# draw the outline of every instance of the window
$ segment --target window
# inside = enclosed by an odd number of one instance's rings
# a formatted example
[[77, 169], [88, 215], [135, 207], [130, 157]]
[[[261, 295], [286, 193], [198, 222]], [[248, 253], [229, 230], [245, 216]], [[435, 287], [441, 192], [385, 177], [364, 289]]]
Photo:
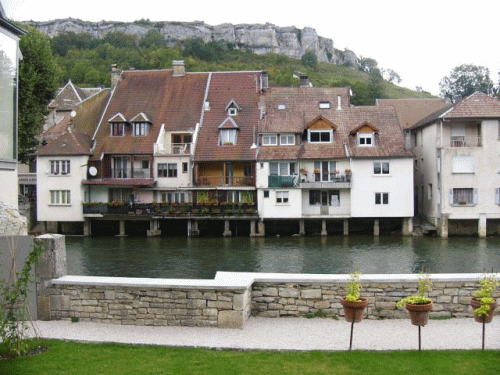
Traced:
[[334, 181], [337, 172], [336, 167], [336, 161], [314, 161], [314, 172], [315, 182], [321, 182]]
[[331, 130], [309, 130], [309, 142], [314, 143], [331, 143], [333, 139], [333, 131]]
[[340, 190], [330, 190], [326, 191], [314, 190], [310, 190], [309, 195], [309, 205], [315, 205], [332, 206], [336, 207], [340, 206]]
[[318, 105], [319, 109], [330, 109], [331, 107], [331, 106], [330, 102], [326, 101], [320, 101]]
[[428, 186], [428, 200], [431, 200], [432, 198], [433, 188], [431, 183], [429, 183]]
[[474, 171], [474, 160], [472, 156], [454, 156], [453, 159], [453, 173], [473, 173]]
[[478, 199], [477, 189], [471, 188], [454, 188], [450, 190], [450, 205], [477, 205]]
[[268, 135], [263, 135], [262, 138], [262, 144], [265, 145], [277, 145], [277, 135], [275, 134], [272, 134]]
[[296, 174], [296, 163], [294, 162], [283, 162], [275, 163], [277, 162], [274, 162], [270, 163], [270, 175], [290, 176]]
[[280, 144], [283, 145], [295, 145], [295, 136], [292, 134], [284, 134], [280, 136]]
[[123, 123], [111, 123], [111, 136], [124, 136], [125, 134], [124, 135], [125, 124]]
[[279, 103], [277, 108], [280, 110], [285, 110], [286, 108], [286, 104], [282, 103]]
[[149, 169], [149, 160], [142, 160], [141, 165], [142, 165], [142, 169]]
[[183, 162], [182, 165], [182, 171], [183, 173], [187, 173], [188, 171], [188, 164], [187, 162]]
[[226, 200], [227, 202], [234, 203], [239, 203], [241, 200], [241, 196], [240, 191], [227, 191]]
[[162, 164], [158, 164], [158, 177], [176, 178], [177, 176], [177, 164], [175, 163], [160, 163]]
[[50, 163], [50, 174], [53, 175], [69, 175], [70, 173], [70, 160], [51, 160]]
[[237, 116], [238, 112], [237, 108], [232, 107], [228, 109], [228, 115], [231, 116]]
[[279, 204], [287, 204], [289, 201], [289, 192], [287, 191], [277, 191], [276, 194], [276, 203]]
[[220, 130], [219, 141], [219, 145], [236, 145], [237, 143], [237, 130], [235, 129], [222, 129]]
[[115, 178], [129, 178], [130, 174], [129, 167], [129, 159], [124, 157], [115, 157], [113, 158], [112, 167], [112, 177]]
[[50, 190], [50, 204], [53, 205], [71, 205], [70, 192], [69, 190]]
[[269, 198], [269, 190], [264, 190], [263, 194], [264, 196], [264, 198]]
[[373, 138], [374, 134], [372, 133], [357, 133], [357, 141], [358, 146], [363, 147], [371, 147], [374, 145]]
[[375, 193], [375, 204], [378, 205], [382, 205], [380, 204], [387, 205], [389, 204], [389, 193]]
[[142, 123], [133, 123], [133, 136], [146, 136], [148, 133], [149, 128], [149, 124], [145, 122], [140, 122]]
[[389, 166], [389, 162], [374, 162], [374, 174], [381, 175], [388, 175], [390, 172]]
[[162, 198], [162, 202], [165, 203], [185, 203], [187, 200], [187, 193], [185, 192], [162, 192], [161, 196]]

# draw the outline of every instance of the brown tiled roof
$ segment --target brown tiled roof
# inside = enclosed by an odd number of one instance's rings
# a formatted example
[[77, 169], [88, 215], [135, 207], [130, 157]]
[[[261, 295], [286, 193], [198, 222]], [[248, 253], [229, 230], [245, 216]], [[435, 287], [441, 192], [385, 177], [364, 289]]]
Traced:
[[[254, 134], [257, 129], [260, 112], [258, 107], [259, 101], [259, 81], [261, 72], [216, 72], [211, 74], [210, 86], [207, 99], [210, 104], [210, 109], [204, 113], [204, 120], [198, 138], [195, 154], [195, 161], [218, 161], [255, 160], [255, 148], [251, 148]], [[238, 126], [237, 145], [218, 145], [220, 126], [228, 116], [226, 109], [231, 100], [235, 101], [241, 109], [233, 119]]]
[[75, 131], [87, 133], [92, 136], [107, 104], [111, 94], [111, 89], [103, 89], [99, 93], [88, 98], [78, 105], [75, 109], [76, 114], [71, 123], [72, 127]]
[[69, 80], [65, 86], [59, 90], [57, 94], [55, 99], [50, 102], [49, 107], [57, 110], [58, 111], [71, 111], [76, 105], [92, 95], [98, 93], [100, 89], [96, 88], [89, 90], [84, 90], [75, 85]]
[[[185, 76], [173, 77], [172, 70], [151, 70], [147, 71], [126, 71], [122, 73], [121, 79], [114, 91], [94, 137], [96, 141], [96, 145], [93, 158], [99, 158], [102, 153], [109, 154], [152, 154], [154, 146], [163, 123], [166, 131], [193, 131], [200, 120], [201, 111], [208, 73], [186, 73]], [[129, 121], [139, 114], [144, 113], [152, 124], [146, 137], [132, 137], [130, 125], [126, 126], [126, 135], [122, 137], [111, 137], [109, 120], [120, 112]]]
[[477, 91], [476, 92], [464, 99], [458, 102], [439, 110], [418, 122], [411, 128], [417, 128], [431, 123], [440, 118], [447, 119], [468, 119], [495, 118], [500, 118], [500, 103], [499, 99], [487, 95], [481, 92]]
[[37, 152], [37, 155], [42, 156], [54, 156], [85, 155], [89, 155], [90, 145], [91, 140], [89, 135], [84, 133], [74, 132], [70, 129], [68, 130], [54, 139], [48, 141], [46, 145], [41, 147]]
[[395, 108], [400, 124], [403, 129], [408, 129], [422, 119], [435, 112], [447, 106], [445, 99], [415, 99], [377, 99], [377, 106], [391, 106]]
[[[404, 150], [404, 138], [394, 108], [379, 106], [366, 106], [354, 107], [349, 105], [348, 96], [349, 88], [312, 88], [272, 88], [270, 96], [265, 95], [261, 98], [261, 102], [266, 108], [266, 114], [261, 122], [260, 133], [271, 132], [283, 132], [290, 131], [303, 134], [309, 124], [315, 120], [323, 119], [334, 125], [334, 141], [330, 143], [308, 143], [304, 141], [301, 147], [271, 146], [259, 146], [258, 160], [298, 159], [326, 159], [352, 157], [412, 157], [411, 152]], [[374, 147], [357, 147], [356, 131], [367, 124], [376, 130]], [[277, 112], [280, 119], [287, 118], [287, 113], [292, 114], [288, 118], [301, 119], [302, 127], [298, 126], [299, 121], [295, 121], [288, 129], [285, 121], [275, 122], [269, 120], [268, 116], [272, 119], [276, 118]], [[332, 104], [330, 109], [319, 109], [318, 102], [328, 99]], [[337, 95], [342, 95], [342, 109], [337, 109]], [[277, 103], [286, 103], [286, 109], [278, 109]]]

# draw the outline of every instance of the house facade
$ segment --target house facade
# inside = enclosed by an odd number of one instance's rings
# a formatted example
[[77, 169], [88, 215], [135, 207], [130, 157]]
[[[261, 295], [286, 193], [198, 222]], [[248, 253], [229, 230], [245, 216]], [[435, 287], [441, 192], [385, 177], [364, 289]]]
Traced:
[[22, 57], [19, 47], [19, 37], [26, 33], [14, 25], [7, 20], [2, 6], [0, 3], [0, 93], [1, 97], [0, 104], [0, 111], [2, 115], [0, 117], [0, 181], [3, 181], [2, 188], [2, 196], [0, 199], [11, 207], [18, 208], [18, 179], [17, 154], [18, 146], [17, 142], [18, 132], [18, 79], [19, 61]]
[[500, 125], [500, 103], [497, 98], [490, 97], [480, 92], [475, 93], [457, 103], [448, 106], [420, 121], [412, 127], [412, 141], [415, 154], [416, 183], [415, 190], [419, 213], [436, 226], [441, 237], [446, 237], [450, 234], [477, 234], [481, 237], [499, 233], [500, 215], [499, 139]]
[[399, 218], [403, 221], [403, 232], [411, 233], [413, 210], [413, 162], [412, 153], [405, 149], [403, 135], [393, 107], [354, 107], [350, 105], [350, 88], [319, 88], [303, 86], [292, 88], [270, 88], [268, 93], [260, 99], [263, 115], [258, 129], [257, 184], [259, 216], [262, 220], [299, 219], [299, 234], [305, 234], [307, 221], [321, 221], [321, 234], [326, 235], [329, 222], [338, 221], [342, 222], [344, 234], [349, 233], [349, 218], [365, 218], [373, 221], [373, 232], [378, 235], [380, 230], [380, 219]]

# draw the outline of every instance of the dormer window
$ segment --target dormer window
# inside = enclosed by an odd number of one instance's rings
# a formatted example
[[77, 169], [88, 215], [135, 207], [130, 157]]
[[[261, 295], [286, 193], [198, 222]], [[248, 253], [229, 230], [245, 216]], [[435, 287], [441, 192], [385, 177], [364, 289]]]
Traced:
[[279, 111], [280, 110], [285, 110], [286, 108], [286, 104], [282, 103], [279, 103], [277, 107]]
[[310, 129], [308, 132], [308, 141], [311, 143], [331, 143], [333, 140], [333, 130], [322, 130]]
[[330, 109], [331, 107], [331, 105], [329, 101], [320, 101], [318, 107], [319, 105], [319, 109]]
[[137, 123], [132, 123], [132, 132], [133, 136], [139, 137], [147, 135], [149, 130], [149, 123], [145, 122], [135, 122]]
[[310, 122], [306, 127], [307, 141], [310, 143], [332, 143], [334, 139], [334, 131], [336, 130], [336, 126], [330, 121], [324, 117], [325, 116], [320, 115]]
[[125, 123], [121, 123], [121, 122], [119, 123], [111, 123], [111, 136], [124, 136], [125, 134]]
[[267, 134], [262, 136], [262, 145], [268, 146], [271, 145], [276, 145], [278, 144], [277, 140], [278, 140], [277, 134]]
[[227, 111], [228, 115], [232, 117], [237, 116], [240, 111], [242, 110], [240, 106], [238, 105], [234, 99], [231, 99], [229, 103], [226, 106], [225, 110]]
[[361, 147], [373, 147], [374, 145], [374, 133], [357, 133], [357, 145]]
[[228, 117], [219, 126], [219, 145], [237, 145], [237, 132], [239, 128], [235, 121], [232, 117]]

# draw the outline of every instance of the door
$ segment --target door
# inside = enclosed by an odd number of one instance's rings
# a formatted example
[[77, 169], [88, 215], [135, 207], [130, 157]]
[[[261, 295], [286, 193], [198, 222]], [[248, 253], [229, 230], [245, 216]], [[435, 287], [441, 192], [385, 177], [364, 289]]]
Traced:
[[321, 215], [328, 215], [329, 213], [328, 206], [329, 208], [328, 195], [328, 191], [321, 191]]
[[225, 185], [231, 186], [233, 185], [234, 173], [234, 167], [233, 163], [225, 163]]

